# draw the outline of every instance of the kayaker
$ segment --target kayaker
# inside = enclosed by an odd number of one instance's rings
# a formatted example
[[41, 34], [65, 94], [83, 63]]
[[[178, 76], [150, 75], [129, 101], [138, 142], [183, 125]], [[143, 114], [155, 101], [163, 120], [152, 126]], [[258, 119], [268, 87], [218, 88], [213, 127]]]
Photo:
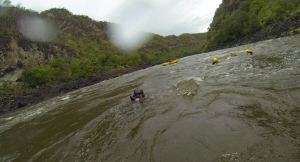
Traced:
[[239, 55], [235, 55], [234, 52], [231, 52], [231, 57], [234, 57]]
[[249, 54], [253, 55], [253, 52], [248, 49], [247, 50], [247, 55], [251, 55]]
[[131, 95], [130, 97], [131, 101], [134, 101], [143, 100], [145, 97], [143, 90], [139, 88], [136, 88], [134, 91], [134, 95]]
[[212, 64], [213, 65], [219, 63], [218, 59], [216, 58], [214, 58]]

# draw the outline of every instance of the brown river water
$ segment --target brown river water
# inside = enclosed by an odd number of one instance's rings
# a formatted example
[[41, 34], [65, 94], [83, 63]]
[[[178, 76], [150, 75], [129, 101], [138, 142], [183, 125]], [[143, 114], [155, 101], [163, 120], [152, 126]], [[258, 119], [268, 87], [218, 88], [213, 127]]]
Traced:
[[[40, 162], [60, 161], [75, 162], [120, 162], [212, 162], [233, 162], [244, 161], [273, 162], [296, 162], [300, 160], [300, 35], [266, 41], [187, 57], [179, 59], [178, 63], [167, 66], [158, 65], [128, 74], [68, 93], [0, 116], [0, 161], [15, 162], [25, 161]], [[144, 102], [135, 102], [131, 104], [129, 97], [137, 86], [142, 88], [147, 96]], [[211, 65], [214, 56], [218, 58], [220, 63], [216, 65]], [[246, 49], [252, 50], [254, 55], [246, 56]], [[228, 58], [232, 51], [239, 56]]]

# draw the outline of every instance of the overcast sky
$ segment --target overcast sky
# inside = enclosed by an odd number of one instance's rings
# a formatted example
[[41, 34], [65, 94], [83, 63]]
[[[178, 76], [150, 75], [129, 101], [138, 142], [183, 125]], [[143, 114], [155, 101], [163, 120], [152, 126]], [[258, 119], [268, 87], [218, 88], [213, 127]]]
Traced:
[[223, 0], [50, 0], [46, 1], [42, 0], [11, 0], [12, 4], [16, 6], [19, 2], [25, 8], [34, 10], [40, 12], [54, 7], [58, 8], [63, 7], [67, 9], [74, 14], [79, 15], [86, 15], [97, 21], [107, 21], [125, 25], [125, 26], [144, 31], [159, 34], [164, 36], [171, 35], [179, 35], [183, 33], [195, 33], [206, 32], [209, 25], [212, 21], [215, 12]]

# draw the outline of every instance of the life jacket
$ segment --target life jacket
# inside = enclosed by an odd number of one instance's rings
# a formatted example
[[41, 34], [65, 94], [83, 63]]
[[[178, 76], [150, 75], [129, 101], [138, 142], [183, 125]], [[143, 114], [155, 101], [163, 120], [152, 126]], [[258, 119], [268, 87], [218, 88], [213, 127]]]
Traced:
[[[136, 101], [134, 100], [138, 99], [135, 95], [131, 95], [130, 97], [131, 101]], [[145, 95], [143, 94], [142, 95], [145, 99]]]

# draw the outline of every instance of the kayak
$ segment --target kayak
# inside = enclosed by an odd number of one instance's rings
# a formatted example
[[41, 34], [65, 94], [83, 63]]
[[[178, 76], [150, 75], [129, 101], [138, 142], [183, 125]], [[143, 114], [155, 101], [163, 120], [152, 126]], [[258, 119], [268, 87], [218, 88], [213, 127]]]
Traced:
[[162, 64], [163, 66], [168, 65], [175, 63], [179, 62], [177, 61], [179, 60], [172, 60], [172, 61], [165, 63]]

